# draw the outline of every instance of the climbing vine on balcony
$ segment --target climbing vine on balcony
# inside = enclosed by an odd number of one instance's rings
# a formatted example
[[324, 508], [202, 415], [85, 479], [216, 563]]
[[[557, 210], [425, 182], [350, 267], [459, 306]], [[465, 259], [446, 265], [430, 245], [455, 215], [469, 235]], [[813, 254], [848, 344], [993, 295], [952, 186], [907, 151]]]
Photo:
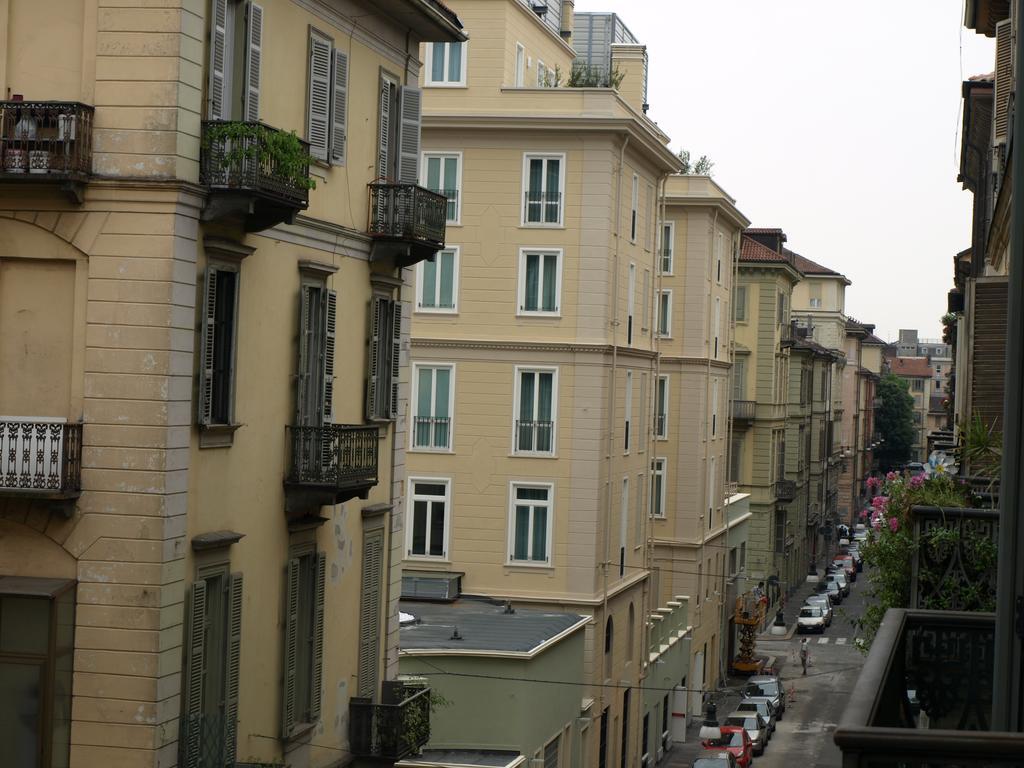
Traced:
[[310, 155], [307, 148], [294, 132], [273, 129], [259, 123], [235, 121], [228, 121], [208, 124], [204, 133], [202, 150], [214, 153], [217, 165], [221, 170], [232, 172], [251, 164], [264, 168], [272, 169], [272, 174], [296, 189], [307, 190], [316, 188], [316, 182], [309, 174]]

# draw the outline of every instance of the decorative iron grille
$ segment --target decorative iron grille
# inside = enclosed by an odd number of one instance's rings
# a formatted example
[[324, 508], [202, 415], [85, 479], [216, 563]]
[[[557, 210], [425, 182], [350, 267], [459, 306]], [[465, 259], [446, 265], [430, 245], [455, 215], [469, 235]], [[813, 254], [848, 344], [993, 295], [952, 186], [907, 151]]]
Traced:
[[223, 768], [227, 765], [226, 732], [223, 715], [196, 714], [181, 716], [179, 720], [179, 755], [182, 768]]
[[2, 148], [2, 175], [6, 177], [26, 174], [43, 177], [47, 176], [63, 178], [74, 177], [83, 178], [92, 172], [92, 127], [94, 107], [76, 102], [38, 101], [0, 101], [0, 144]]
[[520, 452], [551, 453], [554, 449], [553, 441], [554, 421], [520, 421], [516, 420], [516, 449]]
[[383, 238], [394, 238], [420, 242], [444, 248], [449, 199], [445, 196], [414, 184], [375, 182], [369, 185], [370, 199], [370, 221], [368, 231], [371, 236]]
[[524, 218], [527, 223], [559, 224], [561, 220], [561, 193], [555, 192], [526, 191], [524, 195]]
[[414, 445], [418, 448], [425, 448], [446, 449], [450, 447], [450, 417], [424, 417], [416, 416], [414, 420]]
[[796, 485], [794, 481], [788, 480], [775, 481], [773, 488], [774, 495], [779, 501], [786, 502], [792, 501], [795, 497], [796, 491]]
[[911, 608], [965, 611], [994, 611], [997, 579], [995, 556], [998, 546], [999, 510], [962, 508], [943, 509], [936, 507], [914, 506], [912, 510], [914, 525], [914, 544], [911, 583]]
[[5, 420], [0, 422], [0, 489], [32, 492], [73, 494], [80, 490], [82, 424], [59, 421], [37, 421]]
[[287, 426], [291, 454], [287, 482], [291, 484], [342, 488], [377, 484], [377, 478], [379, 433], [377, 427], [369, 427], [334, 424], [322, 426]]
[[[258, 122], [212, 120], [203, 122], [203, 141], [200, 162], [200, 182], [211, 188], [247, 192], [261, 195], [298, 208], [307, 208], [309, 195], [308, 186], [304, 181], [308, 179], [309, 147], [307, 142], [299, 140], [306, 157], [304, 172], [297, 173], [291, 164], [291, 159], [281, 159], [270, 148], [270, 138], [285, 132]], [[228, 138], [210, 129], [233, 124], [247, 128], [236, 138]]]
[[353, 697], [350, 701], [350, 749], [355, 756], [379, 758], [396, 761], [418, 752], [430, 740], [430, 688], [421, 688], [398, 704], [374, 704], [370, 698]]
[[732, 400], [732, 418], [740, 420], [754, 420], [756, 411], [756, 401], [742, 400]]

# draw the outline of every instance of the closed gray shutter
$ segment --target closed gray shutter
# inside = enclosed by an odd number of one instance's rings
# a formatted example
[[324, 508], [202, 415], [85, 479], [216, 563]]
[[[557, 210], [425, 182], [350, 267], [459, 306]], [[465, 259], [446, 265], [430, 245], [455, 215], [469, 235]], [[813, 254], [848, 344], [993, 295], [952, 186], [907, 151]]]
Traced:
[[310, 57], [307, 126], [307, 138], [309, 142], [311, 155], [318, 160], [327, 161], [328, 157], [331, 57], [331, 42], [311, 31], [310, 38]]
[[402, 306], [400, 301], [390, 302], [393, 313], [390, 380], [390, 412], [386, 415], [390, 418], [397, 418], [398, 409], [399, 368], [400, 362]]
[[228, 768], [234, 768], [236, 759], [239, 676], [240, 672], [240, 650], [242, 629], [241, 624], [243, 586], [243, 577], [241, 573], [232, 573], [229, 579], [228, 643], [225, 682], [226, 693], [224, 731], [224, 749], [223, 764]]
[[383, 531], [375, 531], [365, 535], [363, 548], [362, 579], [360, 602], [359, 653], [358, 658], [358, 695], [362, 697], [372, 697], [376, 694], [377, 671], [380, 641], [381, 582], [383, 571]]
[[321, 717], [324, 628], [325, 582], [326, 558], [324, 551], [316, 554], [316, 576], [312, 638], [313, 642], [312, 655], [312, 678], [310, 686], [311, 697], [310, 706], [310, 721], [316, 723]]
[[226, 28], [227, 0], [211, 0], [211, 34], [210, 57], [210, 75], [208, 101], [208, 119], [214, 120], [221, 119], [223, 115], [223, 103], [225, 56]]
[[399, 88], [399, 106], [401, 117], [399, 128], [399, 179], [400, 183], [416, 184], [418, 180], [421, 130], [421, 112], [422, 92], [417, 88], [409, 86]]
[[380, 361], [380, 337], [385, 300], [375, 296], [370, 302], [368, 360], [368, 374], [366, 404], [366, 414], [368, 419], [378, 418], [378, 385]]
[[337, 293], [332, 290], [325, 290], [325, 313], [323, 350], [323, 422], [328, 425], [333, 423], [333, 388], [335, 365], [335, 351], [337, 300]]
[[214, 367], [215, 327], [217, 288], [217, 270], [209, 266], [206, 271], [201, 334], [200, 374], [197, 415], [199, 425], [209, 425], [212, 421], [212, 402]]
[[301, 286], [300, 291], [299, 318], [298, 359], [296, 378], [297, 382], [296, 397], [296, 425], [306, 425], [308, 410], [307, 402], [308, 388], [308, 380], [310, 373], [310, 335], [311, 331], [310, 314], [310, 290], [308, 286]]
[[187, 725], [184, 736], [185, 740], [182, 752], [185, 768], [198, 768], [200, 762], [202, 701], [204, 670], [206, 595], [206, 581], [196, 581], [191, 588], [187, 607], [186, 648], [186, 668], [185, 677], [186, 689], [183, 708], [187, 717]]
[[246, 121], [256, 122], [259, 118], [259, 105], [261, 70], [262, 46], [263, 8], [255, 3], [250, 3], [247, 10], [247, 45], [245, 107], [244, 112]]
[[389, 161], [391, 118], [391, 101], [392, 85], [387, 79], [382, 79], [381, 84], [378, 153], [378, 177], [383, 180], [387, 180], [390, 176]]
[[1010, 96], [1013, 90], [1013, 62], [1012, 20], [1004, 20], [996, 24], [996, 49], [994, 109], [993, 122], [995, 143], [999, 143], [1007, 139], [1010, 117], [1009, 108]]
[[332, 94], [330, 160], [332, 164], [344, 165], [345, 161], [347, 114], [348, 66], [348, 55], [340, 50], [334, 50]]
[[297, 645], [300, 560], [293, 558], [288, 561], [286, 569], [285, 624], [283, 670], [282, 737], [287, 738], [296, 724], [296, 712], [297, 708], [296, 695]]

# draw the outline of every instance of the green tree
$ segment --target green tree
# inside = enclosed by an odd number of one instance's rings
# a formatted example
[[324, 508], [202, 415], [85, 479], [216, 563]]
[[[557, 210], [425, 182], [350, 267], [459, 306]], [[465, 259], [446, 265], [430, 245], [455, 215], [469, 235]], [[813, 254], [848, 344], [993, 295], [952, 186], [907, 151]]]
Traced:
[[686, 175], [712, 175], [712, 170], [715, 164], [705, 155], [701, 155], [699, 159], [695, 162], [691, 162], [691, 154], [688, 150], [682, 149], [677, 152], [677, 157], [682, 161], [683, 167], [681, 172]]
[[880, 403], [875, 412], [875, 424], [884, 442], [875, 452], [883, 471], [887, 471], [907, 462], [910, 458], [915, 439], [915, 430], [913, 420], [914, 401], [909, 392], [909, 384], [905, 380], [891, 373], [884, 376], [878, 384], [877, 393]]

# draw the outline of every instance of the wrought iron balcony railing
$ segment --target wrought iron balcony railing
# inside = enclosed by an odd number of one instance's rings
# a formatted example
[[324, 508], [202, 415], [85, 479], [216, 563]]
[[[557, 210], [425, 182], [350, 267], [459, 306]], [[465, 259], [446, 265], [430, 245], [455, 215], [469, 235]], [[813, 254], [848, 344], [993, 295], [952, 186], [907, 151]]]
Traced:
[[524, 222], [529, 223], [554, 224], [561, 224], [561, 193], [554, 192], [526, 191], [524, 195]]
[[369, 185], [370, 202], [369, 209], [370, 220], [368, 230], [370, 235], [376, 239], [399, 240], [431, 246], [435, 251], [444, 248], [449, 201], [446, 196], [414, 184], [400, 183], [374, 182]]
[[963, 611], [994, 611], [997, 579], [995, 557], [998, 546], [999, 512], [993, 509], [948, 508], [913, 506], [914, 544], [911, 569], [910, 604], [912, 608]]
[[414, 447], [430, 449], [449, 449], [451, 436], [450, 427], [451, 418], [447, 417], [427, 417], [415, 416], [414, 421]]
[[94, 107], [76, 102], [40, 101], [0, 101], [0, 153], [2, 160], [0, 167], [0, 179], [5, 180], [83, 182], [92, 171], [92, 128]]
[[520, 421], [515, 422], [516, 451], [522, 453], [553, 453], [554, 449], [553, 435], [554, 431], [554, 421]]
[[398, 704], [374, 704], [370, 698], [353, 697], [350, 701], [349, 714], [349, 727], [350, 751], [357, 757], [376, 758], [397, 761], [418, 752], [430, 740], [430, 688], [422, 688], [417, 690]]
[[0, 425], [0, 494], [35, 495], [50, 498], [75, 498], [80, 492], [82, 424], [51, 420], [37, 421], [27, 420], [1, 420]]
[[443, 196], [447, 199], [446, 214], [446, 218], [449, 223], [458, 221], [458, 208], [459, 190], [455, 189], [438, 189], [427, 187], [430, 191]]
[[843, 768], [1007, 768], [1021, 765], [1020, 733], [990, 732], [992, 711], [994, 616], [988, 613], [891, 609], [886, 612], [857, 683], [847, 703], [833, 739], [843, 752]]
[[796, 485], [795, 481], [789, 480], [779, 480], [774, 483], [773, 488], [773, 494], [778, 501], [783, 502], [788, 502], [794, 500], [796, 493]]
[[376, 427], [370, 427], [333, 424], [321, 426], [287, 426], [289, 444], [291, 449], [286, 483], [295, 486], [310, 486], [341, 491], [356, 488], [368, 488], [377, 484], [379, 431]]
[[756, 401], [742, 400], [733, 400], [731, 405], [732, 419], [739, 421], [751, 421], [755, 418], [756, 410]]

